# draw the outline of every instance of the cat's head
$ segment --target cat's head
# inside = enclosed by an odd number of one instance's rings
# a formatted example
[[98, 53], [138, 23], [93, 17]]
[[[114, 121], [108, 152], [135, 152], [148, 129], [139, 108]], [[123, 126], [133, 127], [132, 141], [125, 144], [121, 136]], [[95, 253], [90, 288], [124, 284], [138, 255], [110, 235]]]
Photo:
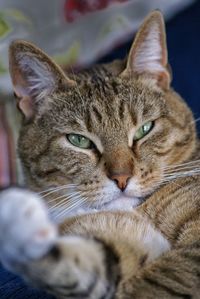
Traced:
[[110, 207], [117, 207], [121, 208], [137, 204], [174, 175], [169, 168], [175, 164], [180, 164], [191, 156], [196, 146], [196, 134], [194, 122], [191, 112], [179, 95], [172, 90], [170, 86], [171, 76], [168, 65], [165, 32], [163, 19], [160, 12], [155, 11], [147, 17], [136, 36], [126, 62], [116, 62], [106, 65], [101, 65], [84, 72], [76, 74], [72, 72], [65, 75], [61, 69], [45, 54], [35, 46], [25, 41], [16, 41], [11, 44], [10, 51], [10, 71], [14, 87], [18, 100], [18, 105], [24, 116], [19, 142], [19, 152], [29, 184], [35, 189], [46, 189], [50, 187], [61, 186], [57, 193], [53, 193], [55, 201], [61, 209], [66, 207], [70, 200], [74, 207], [83, 202], [95, 208]]

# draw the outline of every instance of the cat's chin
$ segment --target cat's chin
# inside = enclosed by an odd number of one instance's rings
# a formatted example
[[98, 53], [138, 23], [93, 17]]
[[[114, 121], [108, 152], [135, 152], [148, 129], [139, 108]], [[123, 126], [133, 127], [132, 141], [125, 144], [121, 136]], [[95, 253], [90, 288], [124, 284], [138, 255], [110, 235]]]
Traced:
[[103, 211], [130, 211], [132, 210], [143, 202], [142, 198], [133, 198], [125, 196], [121, 196], [116, 199], [110, 201], [101, 205], [98, 203], [97, 207], [83, 208], [73, 211], [73, 215], [69, 215], [71, 216], [75, 216], [85, 214], [93, 213]]
[[118, 198], [114, 199], [109, 202], [100, 204], [98, 202], [96, 207], [88, 207], [88, 206], [77, 209], [72, 210], [69, 212], [64, 213], [60, 213], [61, 217], [55, 217], [58, 212], [59, 215], [59, 211], [54, 211], [51, 215], [53, 220], [59, 223], [63, 221], [65, 218], [69, 218], [79, 216], [81, 215], [95, 213], [103, 211], [131, 211], [143, 202], [142, 198], [131, 197], [123, 196], [119, 196]]
[[99, 208], [100, 211], [106, 210], [110, 210], [115, 211], [113, 210], [120, 211], [130, 211], [134, 208], [141, 204], [142, 200], [141, 198], [122, 196], [124, 195], [120, 196], [120, 197], [109, 202], [104, 204], [100, 207]]

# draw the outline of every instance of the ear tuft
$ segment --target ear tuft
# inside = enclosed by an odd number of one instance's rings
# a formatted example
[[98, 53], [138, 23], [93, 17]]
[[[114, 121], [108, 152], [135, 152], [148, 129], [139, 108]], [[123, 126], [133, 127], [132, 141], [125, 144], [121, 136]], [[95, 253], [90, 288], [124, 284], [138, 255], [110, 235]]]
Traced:
[[15, 93], [19, 99], [19, 108], [21, 109], [25, 116], [29, 118], [33, 116], [35, 109], [37, 103], [44, 100], [48, 96], [60, 88], [73, 86], [75, 82], [67, 78], [61, 69], [44, 53], [38, 48], [32, 44], [28, 42], [19, 40], [13, 42], [10, 46], [9, 51], [9, 67]]
[[162, 14], [158, 11], [154, 11], [148, 16], [139, 30], [134, 41], [129, 54], [126, 68], [122, 75], [125, 76], [132, 74], [139, 75], [143, 75], [147, 76], [156, 80], [157, 84], [163, 88], [169, 88], [170, 80], [170, 75], [167, 68], [167, 52], [165, 30], [164, 22]]
[[26, 77], [27, 84], [27, 88], [26, 93], [34, 97], [38, 100], [39, 100], [47, 96], [53, 92], [55, 87], [55, 77], [54, 75], [49, 68], [45, 63], [41, 63], [36, 57], [27, 55], [24, 55], [20, 53], [16, 56], [18, 63], [19, 67], [23, 72]]

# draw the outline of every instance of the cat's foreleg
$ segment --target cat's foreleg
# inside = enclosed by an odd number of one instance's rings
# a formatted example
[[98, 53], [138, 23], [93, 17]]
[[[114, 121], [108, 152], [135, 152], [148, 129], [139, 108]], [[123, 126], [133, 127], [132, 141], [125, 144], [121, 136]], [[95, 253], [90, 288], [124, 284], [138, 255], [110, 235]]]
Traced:
[[62, 237], [58, 236], [57, 229], [51, 222], [48, 217], [47, 212], [43, 203], [34, 193], [16, 188], [11, 188], [0, 193], [0, 259], [6, 268], [18, 274], [36, 286], [41, 288], [53, 294], [59, 298], [92, 298], [96, 299], [101, 298], [112, 298], [118, 278], [118, 264], [115, 257], [109, 247], [97, 240], [90, 238], [85, 238], [78, 236], [70, 236]]

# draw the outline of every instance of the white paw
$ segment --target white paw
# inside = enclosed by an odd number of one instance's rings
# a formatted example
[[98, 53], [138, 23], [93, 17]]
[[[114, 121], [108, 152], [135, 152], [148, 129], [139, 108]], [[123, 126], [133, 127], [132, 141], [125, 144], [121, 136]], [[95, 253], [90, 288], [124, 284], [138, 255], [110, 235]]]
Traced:
[[36, 259], [47, 253], [49, 249], [55, 241], [57, 234], [56, 228], [50, 221], [44, 204], [36, 194], [32, 192], [18, 188], [11, 188], [0, 192], [0, 259], [5, 266], [12, 270], [15, 264], [25, 262], [31, 259]]

